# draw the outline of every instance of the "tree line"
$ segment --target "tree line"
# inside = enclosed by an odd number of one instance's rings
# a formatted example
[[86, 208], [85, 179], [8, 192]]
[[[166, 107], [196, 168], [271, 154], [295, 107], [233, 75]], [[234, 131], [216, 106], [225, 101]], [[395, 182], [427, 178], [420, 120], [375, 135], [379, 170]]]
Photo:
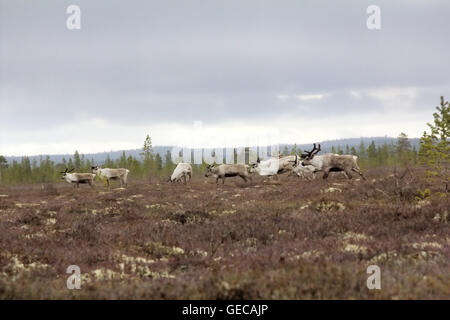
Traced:
[[[362, 140], [358, 147], [340, 146], [333, 146], [330, 152], [340, 154], [350, 154], [358, 156], [358, 163], [361, 168], [400, 166], [425, 165], [429, 168], [428, 173], [429, 177], [441, 179], [445, 184], [449, 179], [449, 104], [441, 96], [441, 105], [436, 107], [437, 111], [433, 114], [434, 124], [427, 124], [430, 130], [424, 133], [420, 140], [420, 146], [419, 150], [412, 146], [406, 134], [401, 132], [395, 142], [378, 145], [378, 147], [373, 140], [367, 147]], [[75, 150], [74, 156], [67, 159], [63, 158], [60, 163], [56, 163], [48, 157], [40, 157], [39, 161], [24, 156], [20, 161], [15, 160], [9, 164], [4, 157], [0, 155], [0, 184], [9, 185], [27, 183], [44, 183], [57, 182], [61, 180], [61, 172], [68, 168], [74, 168], [76, 172], [91, 172], [91, 167], [96, 164], [93, 159], [86, 159], [84, 155]], [[169, 150], [163, 155], [154, 152], [150, 136], [147, 135], [139, 159], [123, 152], [120, 158], [113, 160], [108, 155], [102, 167], [117, 168], [126, 168], [130, 170], [130, 177], [137, 179], [146, 179], [150, 180], [155, 177], [169, 177], [176, 166], [172, 160], [172, 155]], [[302, 150], [295, 145], [290, 149], [286, 146], [281, 153], [285, 155], [292, 154], [301, 154]], [[207, 164], [193, 165], [194, 175], [205, 172]], [[245, 148], [245, 159], [248, 159], [249, 148]], [[238, 157], [235, 149], [234, 154], [235, 163]]]
[[[73, 156], [56, 163], [47, 156], [32, 160], [28, 157], [24, 157], [19, 161], [15, 160], [8, 165], [5, 158], [0, 156], [0, 162], [2, 167], [1, 184], [39, 183], [56, 182], [61, 179], [61, 172], [68, 168], [74, 168], [76, 172], [90, 172], [92, 166], [96, 165], [93, 159], [87, 159], [76, 150]], [[340, 154], [352, 154], [358, 156], [358, 162], [361, 167], [390, 166], [397, 165], [416, 164], [418, 153], [411, 145], [406, 135], [402, 133], [398, 138], [396, 143], [386, 144], [376, 146], [374, 140], [367, 148], [362, 141], [358, 148], [346, 146], [342, 148], [338, 146], [333, 146], [330, 152]], [[112, 160], [108, 155], [102, 166], [110, 168], [126, 168], [130, 170], [130, 177], [140, 179], [146, 179], [166, 177], [170, 176], [175, 167], [170, 149], [163, 156], [153, 151], [150, 136], [146, 137], [140, 159], [134, 157], [123, 152], [119, 159]], [[302, 150], [295, 146], [289, 150], [287, 145], [281, 154], [301, 154]], [[193, 165], [194, 174], [204, 172], [206, 164]]]

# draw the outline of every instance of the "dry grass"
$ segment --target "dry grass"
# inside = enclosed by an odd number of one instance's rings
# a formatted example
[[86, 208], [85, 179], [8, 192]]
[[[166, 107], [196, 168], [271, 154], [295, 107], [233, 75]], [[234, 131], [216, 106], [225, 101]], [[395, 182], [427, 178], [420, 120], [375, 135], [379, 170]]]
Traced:
[[[419, 170], [393, 175], [391, 170], [379, 169], [368, 172], [368, 181], [333, 179], [310, 182], [284, 177], [279, 184], [265, 183], [259, 178], [246, 185], [239, 178], [226, 180], [225, 186], [216, 186], [213, 181], [196, 178], [187, 186], [179, 184], [131, 182], [129, 188], [105, 190], [99, 185], [95, 192], [84, 186], [77, 191], [64, 184], [52, 186], [25, 186], [0, 189], [0, 299], [220, 299], [434, 299], [450, 297], [450, 239], [448, 217], [449, 195], [437, 193], [437, 187], [428, 184]], [[366, 269], [372, 263], [381, 267], [382, 290], [368, 290], [366, 286]], [[67, 290], [66, 285], [66, 267], [78, 264], [83, 275], [80, 290]], [[431, 189], [431, 198], [419, 191]]]

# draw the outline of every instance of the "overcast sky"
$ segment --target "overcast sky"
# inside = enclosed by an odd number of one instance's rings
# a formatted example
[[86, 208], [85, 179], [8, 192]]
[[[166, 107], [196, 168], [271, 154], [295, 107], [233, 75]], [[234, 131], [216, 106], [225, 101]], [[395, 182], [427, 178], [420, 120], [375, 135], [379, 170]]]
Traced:
[[[450, 26], [449, 22], [450, 2], [446, 0], [363, 1], [249, 0], [67, 1], [0, 0], [0, 154], [9, 155], [72, 153], [76, 149], [83, 153], [139, 148], [148, 132], [155, 145], [203, 145], [251, 143], [255, 137], [274, 136], [282, 143], [306, 143], [323, 140], [367, 136], [397, 136], [401, 131], [418, 138], [426, 128], [441, 94], [450, 99]], [[68, 30], [66, 9], [71, 3], [81, 7], [81, 30]], [[368, 30], [366, 8], [372, 4], [381, 7], [381, 30]], [[194, 130], [198, 139], [191, 141]]]

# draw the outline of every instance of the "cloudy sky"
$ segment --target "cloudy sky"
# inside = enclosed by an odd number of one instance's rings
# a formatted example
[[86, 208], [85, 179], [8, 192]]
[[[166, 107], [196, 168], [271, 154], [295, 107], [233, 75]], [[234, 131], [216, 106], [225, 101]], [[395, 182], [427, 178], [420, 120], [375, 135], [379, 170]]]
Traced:
[[[450, 96], [450, 25], [448, 21], [450, 2], [446, 0], [352, 1], [288, 0], [185, 0], [129, 1], [0, 0], [0, 154], [9, 155], [71, 153], [76, 149], [84, 153], [135, 148], [141, 147], [146, 134], [150, 133], [154, 145], [195, 145], [240, 144], [270, 136], [284, 143], [307, 143], [321, 140], [367, 136], [397, 136], [401, 131], [418, 138], [426, 127], [441, 95]], [[71, 3], [81, 7], [81, 30], [68, 30], [66, 9]], [[368, 30], [366, 8], [373, 3], [381, 8], [381, 30]]]

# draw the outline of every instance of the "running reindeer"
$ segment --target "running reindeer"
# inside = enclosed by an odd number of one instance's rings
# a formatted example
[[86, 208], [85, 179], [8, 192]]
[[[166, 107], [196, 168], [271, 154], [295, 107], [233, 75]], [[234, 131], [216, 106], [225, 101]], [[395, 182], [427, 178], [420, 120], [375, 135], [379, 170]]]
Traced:
[[302, 154], [300, 158], [304, 159], [301, 163], [302, 166], [313, 165], [316, 169], [316, 171], [324, 171], [323, 179], [327, 179], [330, 172], [344, 172], [348, 178], [348, 179], [352, 179], [351, 171], [358, 173], [365, 181], [366, 179], [357, 164], [357, 156], [353, 155], [341, 155], [330, 153], [325, 154], [316, 156], [317, 153], [321, 151], [321, 147], [319, 143], [318, 147], [314, 143], [313, 149]]

